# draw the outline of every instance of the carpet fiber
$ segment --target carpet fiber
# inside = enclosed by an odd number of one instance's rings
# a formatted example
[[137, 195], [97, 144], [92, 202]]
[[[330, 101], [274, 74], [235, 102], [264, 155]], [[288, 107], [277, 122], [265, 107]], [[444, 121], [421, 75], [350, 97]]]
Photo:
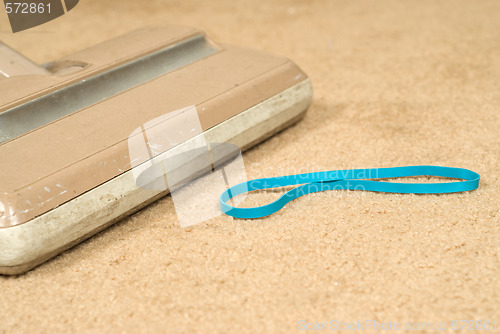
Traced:
[[[71, 12], [49, 23], [13, 36], [3, 9], [0, 14], [0, 39], [41, 64], [145, 25], [176, 24], [198, 27], [216, 41], [255, 48], [291, 58], [310, 76], [315, 90], [314, 102], [302, 121], [243, 154], [248, 178], [335, 169], [431, 164], [468, 168], [482, 175], [479, 189], [469, 193], [442, 195], [408, 195], [337, 191], [312, 194], [295, 200], [270, 218], [255, 220], [236, 220], [224, 215], [187, 229], [180, 229], [170, 195], [24, 275], [0, 278], [0, 333], [114, 332], [133, 333], [294, 333], [318, 323], [337, 321], [349, 323], [371, 321], [382, 323], [431, 324], [426, 332], [439, 332], [435, 323], [447, 321], [449, 331], [453, 320], [468, 319], [495, 322], [500, 331], [500, 1], [456, 1], [413, 0], [355, 1], [158, 1], [82, 0]], [[277, 197], [278, 192], [264, 192], [247, 197], [248, 205], [261, 205]]]

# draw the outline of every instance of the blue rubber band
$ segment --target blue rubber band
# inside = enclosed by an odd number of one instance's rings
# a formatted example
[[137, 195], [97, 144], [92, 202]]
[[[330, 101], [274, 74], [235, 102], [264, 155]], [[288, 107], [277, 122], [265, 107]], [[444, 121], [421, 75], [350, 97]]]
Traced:
[[[405, 167], [381, 168], [341, 170], [328, 171], [258, 179], [244, 182], [229, 188], [220, 195], [220, 206], [223, 213], [236, 218], [258, 218], [270, 215], [278, 211], [289, 202], [301, 196], [311, 193], [328, 190], [360, 190], [378, 192], [395, 193], [438, 194], [470, 191], [478, 188], [480, 175], [468, 169], [437, 166], [409, 166]], [[301, 185], [288, 191], [275, 201], [264, 206], [249, 208], [236, 208], [226, 203], [235, 196], [251, 191], [290, 186], [292, 185]], [[413, 176], [433, 176], [460, 179], [464, 181], [433, 183], [401, 183], [378, 181], [373, 181], [379, 179], [409, 177]]]

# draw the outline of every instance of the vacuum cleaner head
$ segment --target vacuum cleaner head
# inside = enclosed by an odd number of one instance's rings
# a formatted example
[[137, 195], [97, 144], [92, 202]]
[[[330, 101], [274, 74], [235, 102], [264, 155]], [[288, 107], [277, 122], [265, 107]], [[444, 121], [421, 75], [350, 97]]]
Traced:
[[[211, 143], [228, 143], [245, 150], [299, 120], [311, 103], [312, 89], [308, 77], [293, 63], [287, 59], [233, 46], [214, 44], [199, 30], [174, 26], [138, 30], [40, 67], [0, 43], [0, 184], [0, 274], [18, 274], [30, 269], [168, 193], [174, 184], [166, 178], [162, 186], [155, 186], [167, 171], [179, 174], [179, 182], [203, 171], [204, 167], [188, 168], [185, 159], [175, 158], [176, 154], [200, 147], [200, 142], [210, 148]], [[181, 162], [168, 167], [154, 163], [165, 156], [175, 157], [171, 161]]]

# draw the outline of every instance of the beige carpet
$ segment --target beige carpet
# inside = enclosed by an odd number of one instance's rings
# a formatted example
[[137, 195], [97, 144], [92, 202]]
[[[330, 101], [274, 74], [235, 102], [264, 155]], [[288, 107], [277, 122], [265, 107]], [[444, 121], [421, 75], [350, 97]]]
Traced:
[[[314, 102], [304, 120], [243, 155], [249, 177], [342, 168], [379, 167], [430, 164], [463, 167], [479, 172], [482, 177], [479, 190], [468, 193], [444, 195], [400, 195], [353, 192], [324, 192], [300, 198], [267, 219], [244, 221], [223, 216], [186, 230], [178, 227], [171, 197], [167, 197], [23, 276], [0, 278], [0, 333], [116, 332], [131, 333], [300, 333], [300, 323], [350, 322], [372, 320], [381, 323], [433, 323], [429, 332], [436, 332], [435, 323], [446, 321], [450, 333], [452, 320], [468, 319], [496, 321], [497, 329], [488, 331], [500, 333], [500, 1], [487, 1], [367, 1], [162, 1], [84, 0], [68, 14], [48, 24], [14, 35], [10, 33], [4, 10], [0, 15], [0, 39], [39, 62], [49, 61], [144, 25], [172, 23], [202, 28], [216, 41], [252, 47], [292, 58], [311, 78], [315, 89]], [[274, 192], [251, 196], [251, 203], [262, 204], [277, 196]]]

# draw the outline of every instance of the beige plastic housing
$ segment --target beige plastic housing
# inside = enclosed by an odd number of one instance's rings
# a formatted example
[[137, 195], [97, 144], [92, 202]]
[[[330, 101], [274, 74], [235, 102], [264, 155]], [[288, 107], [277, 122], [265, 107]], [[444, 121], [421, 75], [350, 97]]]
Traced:
[[[132, 172], [153, 156], [131, 163], [128, 140], [134, 130], [169, 112], [192, 106], [196, 108], [204, 137], [211, 142], [232, 143], [245, 150], [299, 120], [304, 114], [312, 100], [312, 88], [308, 77], [290, 60], [242, 48], [212, 43], [201, 31], [185, 27], [167, 26], [138, 30], [45, 65], [40, 69], [0, 78], [0, 229], [0, 274], [17, 274], [28, 270], [94, 234], [120, 219], [168, 193], [168, 189], [155, 191], [137, 187]], [[194, 135], [181, 143], [164, 148], [158, 154], [185, 145], [196, 139]]]

